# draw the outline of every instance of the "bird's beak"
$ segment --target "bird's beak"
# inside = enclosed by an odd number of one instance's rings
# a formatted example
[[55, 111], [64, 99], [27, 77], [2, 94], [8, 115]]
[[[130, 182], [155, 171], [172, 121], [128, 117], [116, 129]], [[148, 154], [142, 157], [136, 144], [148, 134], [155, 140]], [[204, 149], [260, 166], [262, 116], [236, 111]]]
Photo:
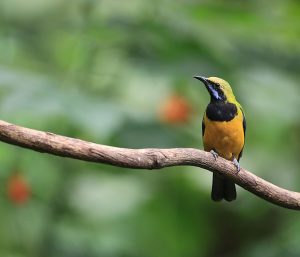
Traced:
[[203, 83], [207, 88], [209, 84], [209, 83], [208, 79], [202, 76], [194, 76], [194, 78], [201, 81], [202, 83], [203, 81]]
[[194, 76], [195, 79], [196, 77], [196, 79], [201, 81], [205, 86], [209, 93], [212, 99], [216, 99], [216, 100], [220, 99], [218, 92], [215, 90], [209, 79], [202, 76]]

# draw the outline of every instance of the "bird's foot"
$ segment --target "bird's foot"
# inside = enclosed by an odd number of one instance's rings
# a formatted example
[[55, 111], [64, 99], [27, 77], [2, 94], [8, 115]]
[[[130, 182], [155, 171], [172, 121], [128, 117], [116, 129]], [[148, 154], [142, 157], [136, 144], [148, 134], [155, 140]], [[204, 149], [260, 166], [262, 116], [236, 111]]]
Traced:
[[240, 165], [237, 159], [234, 157], [232, 161], [235, 166], [236, 167], [238, 172], [240, 171]]
[[213, 156], [216, 161], [219, 156], [218, 153], [213, 150], [210, 151], [210, 152]]

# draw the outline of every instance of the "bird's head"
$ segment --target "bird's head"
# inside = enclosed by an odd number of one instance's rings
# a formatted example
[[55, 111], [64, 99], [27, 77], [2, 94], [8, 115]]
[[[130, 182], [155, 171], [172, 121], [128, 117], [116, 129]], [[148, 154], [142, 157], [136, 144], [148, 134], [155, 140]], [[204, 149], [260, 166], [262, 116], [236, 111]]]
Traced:
[[211, 101], [214, 102], [233, 102], [235, 101], [235, 97], [231, 88], [230, 84], [226, 81], [220, 78], [215, 77], [211, 77], [207, 78], [200, 76], [193, 77], [199, 80], [204, 84], [208, 91], [211, 97]]

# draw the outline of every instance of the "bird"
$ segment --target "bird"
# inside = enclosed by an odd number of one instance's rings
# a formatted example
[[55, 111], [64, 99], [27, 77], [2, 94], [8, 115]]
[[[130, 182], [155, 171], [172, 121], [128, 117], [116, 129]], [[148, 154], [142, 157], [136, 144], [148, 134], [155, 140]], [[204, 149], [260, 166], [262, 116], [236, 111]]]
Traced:
[[[210, 95], [210, 101], [206, 108], [202, 122], [202, 134], [204, 150], [211, 153], [216, 161], [219, 156], [224, 158], [233, 162], [238, 172], [240, 171], [240, 166], [239, 161], [242, 156], [245, 142], [246, 124], [246, 118], [242, 107], [238, 101], [237, 101], [230, 85], [227, 81], [217, 77], [212, 77], [194, 76], [194, 78], [201, 81], [206, 88]], [[236, 199], [236, 191], [235, 182], [216, 172], [213, 172], [213, 177], [211, 195], [212, 200], [217, 201], [225, 200], [229, 202]]]

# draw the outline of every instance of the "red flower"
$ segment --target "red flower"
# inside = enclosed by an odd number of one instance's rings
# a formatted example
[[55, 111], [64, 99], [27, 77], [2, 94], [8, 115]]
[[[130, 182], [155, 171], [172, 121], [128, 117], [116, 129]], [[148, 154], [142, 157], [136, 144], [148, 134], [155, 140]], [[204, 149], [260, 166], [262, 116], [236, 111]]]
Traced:
[[7, 192], [9, 199], [13, 202], [17, 204], [22, 204], [27, 202], [30, 196], [30, 188], [26, 181], [25, 180], [20, 174], [15, 174], [17, 175], [14, 175], [9, 179], [7, 187]]
[[184, 123], [188, 121], [190, 117], [191, 111], [192, 110], [191, 106], [184, 97], [178, 95], [174, 95], [167, 99], [166, 101], [162, 106], [160, 112], [161, 116], [160, 114], [162, 120], [167, 123], [176, 124]]

